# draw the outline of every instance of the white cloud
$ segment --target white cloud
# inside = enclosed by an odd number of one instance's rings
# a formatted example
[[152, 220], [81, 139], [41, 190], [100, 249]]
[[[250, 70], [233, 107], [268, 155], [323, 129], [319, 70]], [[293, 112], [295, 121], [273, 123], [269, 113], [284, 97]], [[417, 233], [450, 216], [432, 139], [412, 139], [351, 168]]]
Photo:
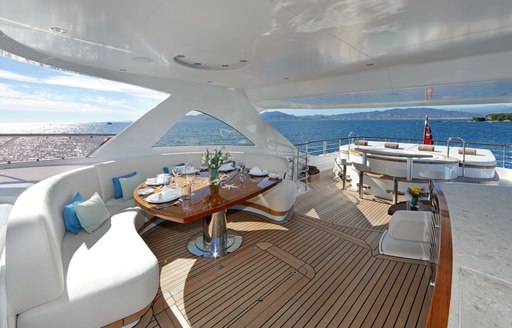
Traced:
[[23, 92], [19, 90], [11, 85], [0, 83], [0, 108], [3, 114], [4, 120], [8, 118], [7, 112], [21, 112], [34, 113], [47, 113], [48, 122], [62, 113], [75, 114], [78, 116], [83, 114], [100, 115], [101, 120], [107, 121], [112, 120], [135, 120], [159, 103], [150, 99], [132, 97], [122, 98], [117, 98], [97, 96], [92, 97], [88, 96], [71, 94], [55, 93], [42, 89], [33, 90], [30, 92]]
[[28, 76], [19, 74], [4, 70], [0, 70], [0, 79], [4, 79], [9, 80], [22, 82], [37, 83], [38, 83], [38, 79]]
[[38, 83], [86, 89], [93, 90], [126, 94], [130, 94], [139, 97], [151, 99], [160, 99], [162, 102], [168, 95], [164, 93], [144, 88], [122, 83], [70, 73], [64, 72], [61, 74], [46, 78], [40, 79]]
[[56, 72], [56, 74], [51, 76], [39, 78], [20, 74], [4, 70], [0, 70], [0, 79], [2, 79], [19, 82], [31, 83], [45, 85], [51, 85], [84, 89], [89, 90], [108, 92], [112, 92], [145, 98], [163, 101], [168, 95], [164, 93], [136, 86], [128, 84], [76, 74], [68, 72]]

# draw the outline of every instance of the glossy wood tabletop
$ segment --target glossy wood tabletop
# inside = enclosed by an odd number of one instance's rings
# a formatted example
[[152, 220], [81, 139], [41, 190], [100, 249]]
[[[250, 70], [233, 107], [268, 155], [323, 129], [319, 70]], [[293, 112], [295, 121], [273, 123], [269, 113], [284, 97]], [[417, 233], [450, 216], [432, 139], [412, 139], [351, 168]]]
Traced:
[[[146, 201], [147, 196], [139, 196], [138, 189], [148, 187], [145, 183], [141, 184], [138, 188], [134, 190], [134, 199], [141, 208], [150, 213], [161, 218], [180, 223], [185, 223], [200, 219], [206, 216], [225, 209], [245, 201], [265, 191], [270, 189], [282, 181], [278, 179], [271, 179], [267, 177], [254, 177], [246, 174], [242, 182], [237, 170], [221, 175], [222, 181], [221, 186], [210, 186], [208, 183], [209, 178], [207, 172], [202, 172], [195, 177], [193, 184], [193, 194], [190, 200], [176, 201], [160, 204], [154, 204]], [[188, 190], [187, 181], [185, 177], [178, 177], [179, 186], [185, 191]], [[154, 193], [160, 192], [164, 186], [150, 187], [155, 189]], [[174, 188], [174, 182], [169, 185]]]

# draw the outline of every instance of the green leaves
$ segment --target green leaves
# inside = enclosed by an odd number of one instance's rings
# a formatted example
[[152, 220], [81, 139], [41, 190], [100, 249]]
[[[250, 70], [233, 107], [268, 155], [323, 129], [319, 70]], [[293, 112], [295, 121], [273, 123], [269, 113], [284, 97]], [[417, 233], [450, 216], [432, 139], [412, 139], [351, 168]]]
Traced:
[[225, 147], [223, 145], [220, 149], [216, 148], [212, 151], [211, 151], [207, 148], [202, 158], [203, 165], [205, 165], [210, 169], [218, 169], [220, 166], [231, 158], [231, 154], [225, 151]]

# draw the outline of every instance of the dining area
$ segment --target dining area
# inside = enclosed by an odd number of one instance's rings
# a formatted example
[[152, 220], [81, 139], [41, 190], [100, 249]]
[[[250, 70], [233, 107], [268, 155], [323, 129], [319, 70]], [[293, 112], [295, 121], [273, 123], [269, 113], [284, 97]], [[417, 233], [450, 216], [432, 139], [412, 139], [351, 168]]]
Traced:
[[274, 187], [282, 182], [282, 174], [270, 172], [255, 166], [248, 170], [242, 161], [236, 167], [232, 162], [219, 166], [218, 171], [210, 170], [206, 167], [196, 168], [189, 163], [173, 167], [172, 174], [163, 173], [148, 179], [137, 187], [133, 192], [134, 201], [145, 211], [159, 218], [179, 223], [185, 224], [198, 220], [203, 220], [203, 231], [188, 241], [187, 248], [193, 255], [213, 258], [225, 256], [239, 248], [242, 243], [242, 236], [235, 231], [227, 229], [226, 212], [228, 208], [246, 201]]

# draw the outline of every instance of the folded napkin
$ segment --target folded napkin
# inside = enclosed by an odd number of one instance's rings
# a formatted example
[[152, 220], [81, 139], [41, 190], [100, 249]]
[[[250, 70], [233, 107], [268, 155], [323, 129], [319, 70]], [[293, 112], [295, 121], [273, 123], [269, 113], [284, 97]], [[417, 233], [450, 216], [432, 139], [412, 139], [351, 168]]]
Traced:
[[219, 167], [219, 171], [226, 171], [233, 170], [234, 168], [233, 162], [229, 162], [224, 164]]
[[146, 181], [147, 184], [154, 184], [158, 183], [157, 180], [157, 178], [147, 178]]
[[161, 193], [164, 198], [167, 198], [169, 196], [175, 195], [176, 193], [180, 193], [181, 195], [181, 191], [178, 189], [169, 188], [166, 186], [164, 186], [164, 187], [160, 193]]
[[157, 178], [156, 180], [158, 184], [167, 184], [169, 181], [170, 176], [171, 175], [163, 173], [165, 174], [158, 174]]
[[169, 188], [165, 186], [164, 187], [160, 192], [159, 192], [155, 194], [156, 199], [160, 199], [167, 200], [175, 199], [182, 196], [181, 190]]
[[258, 167], [253, 167], [249, 172], [249, 174], [254, 175], [263, 175], [267, 174], [267, 170], [263, 170]]

